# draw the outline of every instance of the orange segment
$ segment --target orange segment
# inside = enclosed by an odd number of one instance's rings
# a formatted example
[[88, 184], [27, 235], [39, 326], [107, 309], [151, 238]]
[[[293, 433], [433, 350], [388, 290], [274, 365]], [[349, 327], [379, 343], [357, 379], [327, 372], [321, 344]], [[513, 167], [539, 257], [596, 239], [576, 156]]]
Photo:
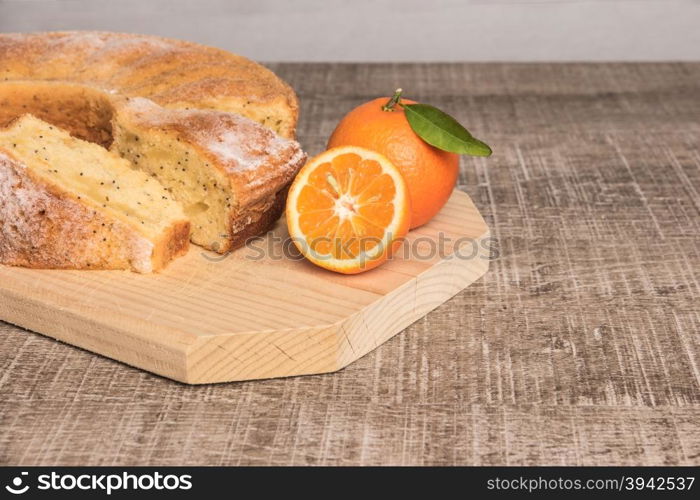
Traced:
[[358, 273], [374, 268], [389, 258], [408, 231], [411, 210], [408, 192], [401, 173], [392, 163], [380, 154], [360, 147], [345, 146], [331, 149], [312, 159], [300, 171], [290, 189], [287, 201], [286, 215], [290, 235], [302, 254], [314, 263], [327, 269], [348, 274]]

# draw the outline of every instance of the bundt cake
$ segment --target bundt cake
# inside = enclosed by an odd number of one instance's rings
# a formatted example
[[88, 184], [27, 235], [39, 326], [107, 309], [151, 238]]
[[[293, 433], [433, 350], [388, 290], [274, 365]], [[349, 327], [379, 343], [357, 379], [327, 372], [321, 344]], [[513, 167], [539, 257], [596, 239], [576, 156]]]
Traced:
[[189, 244], [189, 223], [180, 206], [158, 181], [141, 171], [133, 170], [127, 161], [97, 145], [71, 137], [68, 133], [27, 114], [8, 127], [0, 132], [0, 259], [1, 263], [37, 268], [106, 269], [127, 269], [139, 272], [157, 271], [175, 257], [186, 252]]
[[[32, 34], [0, 34], [0, 127], [8, 125], [19, 116], [29, 113], [70, 133], [73, 137], [98, 144], [128, 159], [133, 169], [141, 170], [163, 185], [171, 197], [180, 203], [185, 214], [192, 222], [191, 241], [215, 251], [226, 252], [267, 229], [281, 215], [289, 183], [306, 158], [294, 138], [298, 109], [296, 97], [290, 87], [267, 69], [249, 60], [220, 50], [191, 43], [149, 36], [90, 32], [63, 32]], [[0, 238], [5, 241], [13, 236], [3, 231]]]
[[179, 109], [212, 109], [244, 115], [264, 125], [284, 137], [294, 138], [298, 112], [298, 101], [292, 89], [268, 69], [243, 57], [218, 49], [189, 42], [144, 35], [101, 32], [52, 32], [38, 33], [0, 34], [0, 81], [60, 81], [88, 85], [110, 93], [131, 97], [146, 97], [164, 107]]

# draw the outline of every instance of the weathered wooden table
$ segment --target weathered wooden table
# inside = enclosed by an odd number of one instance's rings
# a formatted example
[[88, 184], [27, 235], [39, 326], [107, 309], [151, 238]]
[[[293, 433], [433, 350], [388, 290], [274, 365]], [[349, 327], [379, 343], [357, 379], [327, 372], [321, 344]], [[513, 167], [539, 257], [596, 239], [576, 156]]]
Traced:
[[407, 95], [450, 111], [496, 150], [490, 159], [464, 159], [459, 187], [470, 194], [489, 222], [500, 252], [486, 277], [372, 353], [339, 373], [321, 376], [194, 387], [181, 385], [5, 324], [0, 324], [0, 464], [46, 465], [210, 464], [699, 464], [700, 455], [700, 64], [597, 64], [273, 65], [296, 88], [303, 103], [300, 140], [310, 153], [318, 153], [339, 118], [354, 105], [402, 86]]

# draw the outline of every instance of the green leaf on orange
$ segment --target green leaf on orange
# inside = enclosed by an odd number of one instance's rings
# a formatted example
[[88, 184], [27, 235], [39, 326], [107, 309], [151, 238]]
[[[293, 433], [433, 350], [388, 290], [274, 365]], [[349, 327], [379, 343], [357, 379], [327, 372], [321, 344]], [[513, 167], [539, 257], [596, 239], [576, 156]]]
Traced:
[[469, 131], [450, 115], [430, 105], [417, 103], [419, 104], [401, 104], [412, 130], [427, 143], [439, 149], [449, 152], [474, 156], [488, 156], [492, 154], [492, 150], [488, 145], [472, 136]]

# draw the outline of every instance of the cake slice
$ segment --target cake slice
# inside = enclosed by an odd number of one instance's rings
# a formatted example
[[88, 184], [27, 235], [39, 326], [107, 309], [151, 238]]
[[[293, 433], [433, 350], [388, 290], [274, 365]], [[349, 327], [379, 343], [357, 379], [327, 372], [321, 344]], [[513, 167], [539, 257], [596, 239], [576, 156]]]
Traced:
[[144, 98], [132, 98], [116, 103], [112, 125], [113, 141], [112, 150], [129, 160], [133, 166], [157, 178], [183, 207], [192, 224], [191, 242], [218, 252], [224, 253], [245, 243], [247, 239], [263, 232], [279, 218], [283, 209], [289, 184], [306, 159], [298, 143], [280, 136], [252, 120], [236, 114], [209, 110], [179, 110], [165, 109]]
[[127, 161], [97, 145], [72, 137], [65, 131], [29, 115], [24, 115], [0, 132], [0, 263], [37, 268], [86, 269], [127, 269], [143, 273], [159, 270], [174, 258], [186, 252], [189, 242], [189, 223], [180, 206], [157, 180], [146, 174], [132, 169]]

